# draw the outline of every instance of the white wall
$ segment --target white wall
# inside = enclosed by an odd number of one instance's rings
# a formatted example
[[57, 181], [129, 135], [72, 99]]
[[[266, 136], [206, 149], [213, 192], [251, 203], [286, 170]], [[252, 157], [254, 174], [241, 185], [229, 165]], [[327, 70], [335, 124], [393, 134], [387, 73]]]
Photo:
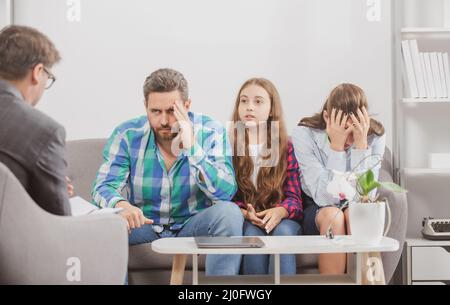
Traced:
[[11, 0], [0, 0], [0, 29], [1, 29], [5, 26], [10, 24], [12, 15], [11, 12]]
[[385, 124], [390, 147], [392, 137], [391, 0], [381, 0], [381, 18], [379, 22], [369, 22], [366, 17], [368, 8], [366, 1], [358, 0], [164, 0], [157, 1], [133, 0], [81, 0], [80, 22], [69, 22], [67, 16], [68, 8], [78, 1], [42, 0], [15, 0], [15, 23], [34, 26], [47, 33], [60, 50], [64, 59], [54, 70], [58, 78], [55, 86], [48, 91], [38, 107], [66, 126], [69, 139], [107, 137], [116, 125], [132, 117], [144, 114], [142, 88], [145, 77], [154, 70], [163, 67], [171, 67], [184, 73], [189, 82], [194, 111], [205, 113], [224, 122], [230, 118], [235, 97], [240, 86], [246, 79], [255, 76], [263, 76], [273, 81], [280, 91], [289, 130], [293, 128], [301, 117], [309, 115], [319, 110], [330, 90], [340, 82], [353, 82], [365, 88], [370, 101], [372, 111]]

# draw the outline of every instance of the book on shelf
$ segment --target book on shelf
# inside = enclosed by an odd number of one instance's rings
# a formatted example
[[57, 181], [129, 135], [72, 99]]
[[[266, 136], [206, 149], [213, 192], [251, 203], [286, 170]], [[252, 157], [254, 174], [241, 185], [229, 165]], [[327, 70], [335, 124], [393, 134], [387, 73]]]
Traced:
[[421, 97], [427, 97], [427, 93], [425, 88], [424, 75], [421, 64], [417, 41], [415, 40], [409, 40], [410, 50], [412, 59], [413, 67], [417, 85], [418, 92], [418, 96]]
[[409, 44], [407, 40], [403, 41], [402, 42], [402, 49], [404, 69], [405, 73], [403, 74], [406, 76], [405, 83], [407, 85], [409, 97], [419, 97], [416, 80], [414, 72], [413, 63], [411, 55], [410, 48]]
[[419, 53], [421, 67], [422, 67], [423, 78], [425, 86], [426, 92], [426, 97], [434, 96], [432, 93], [431, 88], [428, 77], [428, 75], [426, 71], [424, 53]]
[[441, 52], [419, 52], [417, 40], [404, 40], [401, 47], [402, 53], [403, 67], [404, 75], [403, 79], [405, 86], [405, 92], [409, 98], [439, 99], [450, 98], [450, 75], [449, 54]]
[[433, 51], [430, 55], [432, 69], [432, 73], [435, 87], [436, 89], [437, 97], [439, 98], [443, 97], [443, 92], [442, 83], [440, 77], [440, 73], [438, 57], [438, 53]]
[[428, 53], [421, 53], [422, 56], [424, 61], [425, 71], [425, 75], [429, 89], [430, 95], [430, 97], [435, 98], [437, 98], [436, 90], [434, 84], [433, 78], [431, 65], [430, 54]]
[[443, 58], [444, 69], [446, 86], [447, 88], [447, 97], [450, 97], [450, 68], [449, 59], [449, 55], [448, 53], [444, 53]]
[[442, 92], [442, 97], [446, 98], [448, 97], [447, 92], [447, 87], [445, 79], [445, 76], [446, 74], [444, 70], [444, 66], [443, 53], [437, 53], [438, 57], [438, 61], [440, 76]]

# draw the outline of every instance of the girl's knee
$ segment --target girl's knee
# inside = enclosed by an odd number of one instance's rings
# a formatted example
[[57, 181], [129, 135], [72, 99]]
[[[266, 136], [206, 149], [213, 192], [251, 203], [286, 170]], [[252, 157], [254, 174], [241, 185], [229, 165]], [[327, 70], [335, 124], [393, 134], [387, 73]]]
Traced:
[[243, 230], [244, 236], [262, 236], [266, 235], [264, 231], [255, 225], [254, 225], [250, 222], [246, 220], [244, 223]]
[[273, 235], [287, 236], [291, 236], [300, 235], [301, 233], [301, 228], [300, 224], [295, 221], [288, 219], [284, 219], [277, 225], [273, 231]]
[[344, 213], [339, 209], [335, 207], [325, 207], [327, 208], [322, 208], [319, 212], [317, 216], [317, 224], [321, 232], [322, 232], [326, 229], [327, 229], [330, 224], [333, 223], [333, 228], [336, 230], [340, 231], [345, 230], [345, 220]]
[[344, 220], [344, 215], [342, 211], [339, 208], [335, 207], [327, 207], [320, 209], [317, 215], [317, 221], [320, 226], [321, 223], [333, 221], [336, 222], [340, 222]]

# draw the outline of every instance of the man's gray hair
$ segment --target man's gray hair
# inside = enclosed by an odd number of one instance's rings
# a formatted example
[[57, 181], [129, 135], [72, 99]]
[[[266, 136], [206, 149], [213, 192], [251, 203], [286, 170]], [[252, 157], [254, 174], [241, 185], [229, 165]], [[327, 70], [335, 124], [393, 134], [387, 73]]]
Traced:
[[178, 90], [183, 101], [188, 100], [188, 86], [187, 81], [184, 77], [182, 73], [168, 68], [167, 68], [157, 70], [147, 77], [144, 83], [143, 89], [145, 101], [147, 101], [150, 93], [157, 92], [170, 92]]

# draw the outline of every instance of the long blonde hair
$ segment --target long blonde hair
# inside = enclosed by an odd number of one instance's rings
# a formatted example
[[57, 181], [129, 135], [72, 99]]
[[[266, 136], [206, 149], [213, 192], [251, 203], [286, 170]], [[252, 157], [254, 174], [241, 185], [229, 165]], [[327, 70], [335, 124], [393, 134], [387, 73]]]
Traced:
[[[233, 139], [233, 165], [235, 170], [238, 186], [238, 190], [235, 196], [235, 201], [240, 201], [246, 204], [250, 203], [254, 205], [256, 211], [262, 211], [272, 207], [284, 199], [283, 185], [286, 179], [287, 162], [286, 158], [288, 146], [288, 138], [284, 121], [279, 93], [273, 83], [266, 79], [262, 78], [253, 78], [246, 81], [241, 87], [236, 98], [232, 119], [235, 123], [240, 121], [239, 113], [240, 95], [245, 88], [251, 85], [256, 85], [261, 87], [266, 90], [270, 98], [271, 106], [269, 117], [267, 123], [267, 145], [271, 145], [272, 138], [271, 131], [272, 122], [278, 122], [278, 134], [279, 155], [278, 162], [275, 166], [269, 167], [261, 167], [258, 172], [256, 189], [251, 179], [254, 169], [253, 159], [249, 156], [248, 143], [248, 129], [245, 130], [245, 156], [238, 156], [237, 140], [237, 130], [233, 129], [231, 137]], [[274, 157], [269, 155], [267, 158]]]
[[[343, 83], [334, 88], [324, 104], [320, 113], [317, 113], [311, 117], [306, 117], [301, 120], [298, 125], [322, 130], [326, 130], [326, 122], [323, 116], [325, 110], [330, 115], [333, 108], [340, 110], [347, 114], [352, 112], [356, 114], [358, 109], [365, 107], [368, 111], [368, 103], [367, 98], [363, 90], [359, 87], [353, 84]], [[381, 136], [385, 133], [385, 129], [381, 123], [371, 117], [370, 127], [368, 135], [377, 134], [375, 135]]]

